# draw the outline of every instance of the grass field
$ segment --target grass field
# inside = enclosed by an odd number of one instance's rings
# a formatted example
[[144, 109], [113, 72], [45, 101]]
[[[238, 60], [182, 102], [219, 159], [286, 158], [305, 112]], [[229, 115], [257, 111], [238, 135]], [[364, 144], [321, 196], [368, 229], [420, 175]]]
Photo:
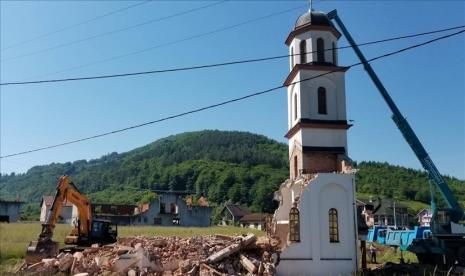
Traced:
[[[4, 223], [0, 223], [0, 276], [11, 270], [15, 266], [22, 261], [25, 255], [27, 246], [31, 240], [36, 240], [41, 228], [40, 223], [14, 223], [8, 224]], [[199, 235], [210, 235], [215, 234], [234, 235], [238, 235], [252, 232], [257, 235], [264, 235], [265, 232], [246, 228], [232, 227], [163, 227], [141, 226], [121, 226], [117, 228], [119, 237], [132, 236], [174, 236], [187, 237]], [[64, 238], [69, 232], [71, 228], [69, 225], [58, 224], [55, 229], [54, 235], [53, 239], [61, 243], [62, 247]]]
[[[21, 263], [25, 255], [29, 241], [37, 239], [42, 226], [38, 223], [12, 223], [10, 224], [0, 223], [0, 275], [13, 271], [17, 265]], [[234, 235], [238, 235], [252, 232], [257, 235], [264, 235], [266, 232], [251, 229], [235, 227], [208, 227], [204, 228], [196, 227], [163, 227], [141, 226], [119, 226], [118, 231], [120, 237], [135, 236], [172, 236], [189, 237], [199, 235], [210, 235], [215, 234]], [[400, 252], [387, 247], [378, 246], [379, 250], [378, 259], [379, 263], [393, 262], [398, 264], [400, 256]], [[57, 224], [54, 234], [54, 240], [60, 242], [62, 247], [64, 238], [69, 232], [71, 228], [69, 225]], [[407, 262], [417, 262], [416, 257], [411, 253], [405, 251], [404, 257]]]

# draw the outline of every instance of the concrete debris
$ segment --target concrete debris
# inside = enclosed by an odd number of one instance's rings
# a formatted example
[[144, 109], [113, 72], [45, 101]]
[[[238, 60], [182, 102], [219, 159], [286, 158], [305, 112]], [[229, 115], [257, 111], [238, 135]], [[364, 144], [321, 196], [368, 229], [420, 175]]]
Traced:
[[[76, 259], [76, 261], [81, 261], [84, 256], [82, 252], [75, 252], [73, 255], [74, 259]], [[57, 257], [58, 259], [58, 256]]]
[[228, 256], [237, 252], [252, 243], [256, 241], [256, 236], [252, 234], [248, 234], [245, 238], [241, 238], [236, 242], [221, 250], [215, 253], [207, 258], [207, 263], [214, 263], [220, 261]]
[[245, 269], [251, 273], [255, 273], [257, 272], [257, 268], [254, 263], [245, 256], [242, 254], [240, 254], [240, 263], [243, 265]]
[[23, 266], [19, 272], [26, 274], [54, 274], [63, 273], [67, 275], [129, 275], [133, 276], [146, 275], [172, 275], [176, 276], [185, 275], [193, 276], [202, 275], [275, 275], [275, 266], [270, 256], [277, 251], [277, 242], [271, 238], [263, 237], [258, 238], [252, 234], [234, 237], [224, 235], [196, 236], [190, 238], [170, 237], [146, 237], [140, 236], [119, 238], [117, 243], [100, 247], [93, 246], [75, 254], [59, 253], [55, 258], [45, 259], [38, 263], [27, 266]]
[[72, 255], [68, 253], [60, 257], [58, 263], [58, 269], [63, 272], [66, 271], [72, 266], [74, 259], [73, 255]]

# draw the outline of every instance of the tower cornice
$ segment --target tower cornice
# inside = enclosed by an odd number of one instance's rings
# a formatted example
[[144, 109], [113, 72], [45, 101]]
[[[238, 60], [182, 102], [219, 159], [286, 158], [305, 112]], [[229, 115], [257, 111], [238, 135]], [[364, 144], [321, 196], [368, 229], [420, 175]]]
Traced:
[[307, 70], [324, 71], [328, 71], [345, 72], [350, 68], [348, 67], [343, 67], [331, 65], [321, 64], [296, 64], [292, 69], [285, 81], [283, 85], [288, 86], [293, 83], [292, 82], [300, 70]]
[[330, 26], [312, 25], [308, 25], [301, 27], [294, 30], [290, 33], [285, 42], [288, 46], [290, 45], [292, 41], [297, 35], [310, 31], [327, 31], [331, 32], [338, 40], [341, 36], [341, 33], [335, 28]]
[[302, 118], [286, 133], [285, 137], [289, 139], [293, 136], [300, 130], [304, 128], [313, 128], [334, 129], [349, 129], [352, 125], [353, 124], [348, 124], [346, 120], [316, 120], [312, 119]]

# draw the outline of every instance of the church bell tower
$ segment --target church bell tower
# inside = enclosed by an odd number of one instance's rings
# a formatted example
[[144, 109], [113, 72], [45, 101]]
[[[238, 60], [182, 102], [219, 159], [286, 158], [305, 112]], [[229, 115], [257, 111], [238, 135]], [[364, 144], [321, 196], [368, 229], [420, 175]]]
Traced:
[[357, 234], [355, 188], [355, 170], [352, 170], [347, 148], [347, 131], [350, 127], [346, 118], [345, 73], [349, 68], [338, 66], [337, 42], [341, 35], [333, 25], [325, 13], [310, 10], [299, 17], [286, 40], [290, 54], [290, 72], [285, 81], [288, 91], [288, 130], [286, 136], [289, 140], [290, 178], [283, 182], [274, 197], [280, 203], [273, 216], [270, 234], [280, 241], [281, 252], [277, 269], [277, 275], [352, 275], [357, 271]]
[[290, 72], [284, 83], [288, 86], [288, 131], [285, 136], [289, 139], [290, 178], [294, 179], [303, 174], [308, 174], [332, 172], [341, 172], [350, 160], [347, 156], [347, 130], [351, 125], [347, 123], [346, 115], [345, 74], [348, 68], [338, 66], [338, 54], [337, 50], [338, 40], [341, 35], [332, 24], [325, 13], [309, 11], [298, 18], [293, 29], [287, 38], [285, 43], [289, 46], [290, 62]]

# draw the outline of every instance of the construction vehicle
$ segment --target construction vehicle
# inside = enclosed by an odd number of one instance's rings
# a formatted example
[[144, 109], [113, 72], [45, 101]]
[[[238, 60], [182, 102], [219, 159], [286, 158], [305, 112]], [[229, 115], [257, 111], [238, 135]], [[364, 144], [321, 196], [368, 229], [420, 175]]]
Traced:
[[58, 254], [60, 250], [57, 242], [52, 240], [54, 229], [60, 214], [64, 200], [68, 201], [76, 206], [79, 214], [78, 219], [69, 235], [65, 237], [64, 243], [68, 245], [65, 249], [67, 251], [76, 251], [81, 250], [93, 244], [107, 244], [116, 242], [117, 234], [117, 226], [112, 224], [106, 220], [97, 220], [92, 218], [91, 206], [88, 197], [79, 192], [75, 185], [69, 181], [69, 176], [65, 175], [59, 179], [56, 189], [56, 192], [49, 212], [45, 221], [42, 225], [42, 229], [37, 241], [31, 241], [27, 249], [26, 262], [31, 263], [37, 262], [44, 258], [53, 257]]
[[[344, 25], [342, 21], [337, 14], [336, 9], [327, 14], [330, 19], [335, 21], [355, 52], [358, 57], [383, 98], [392, 112], [392, 119], [413, 151], [428, 175], [429, 179], [429, 187], [431, 194], [431, 208], [433, 212], [432, 218], [430, 223], [431, 227], [431, 234], [424, 237], [413, 239], [411, 243], [407, 248], [408, 251], [415, 253], [420, 263], [426, 263], [440, 265], [452, 265], [457, 262], [461, 265], [465, 265], [465, 216], [464, 211], [461, 207], [418, 138], [413, 130], [392, 99], [384, 86]], [[434, 195], [436, 191], [433, 186], [433, 183], [439, 191], [442, 197], [443, 201], [447, 206], [446, 208], [437, 208]]]

